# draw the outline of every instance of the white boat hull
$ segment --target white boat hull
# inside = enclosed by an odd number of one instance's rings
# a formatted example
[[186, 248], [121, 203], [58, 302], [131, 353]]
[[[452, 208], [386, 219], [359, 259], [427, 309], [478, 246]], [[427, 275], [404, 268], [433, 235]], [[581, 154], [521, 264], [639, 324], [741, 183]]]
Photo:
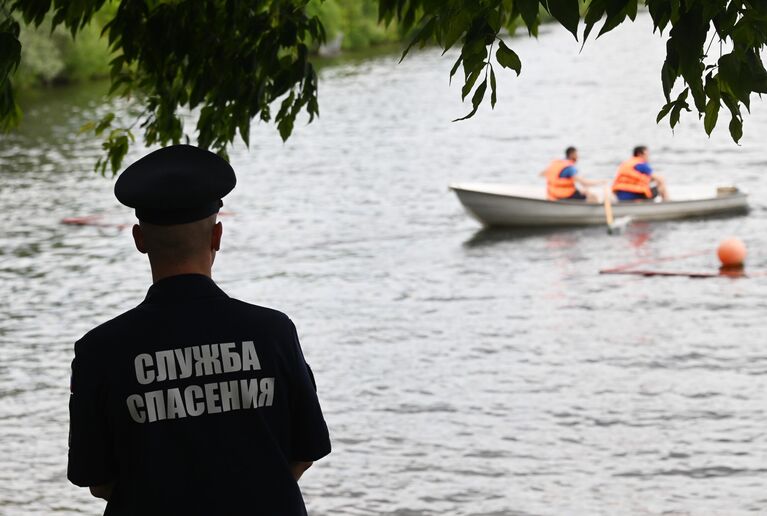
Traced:
[[[548, 201], [542, 188], [488, 183], [454, 183], [449, 186], [455, 193], [467, 212], [485, 226], [523, 227], [574, 226], [605, 224], [604, 206], [600, 203], [587, 203], [583, 201]], [[628, 217], [636, 221], [666, 220], [744, 212], [748, 209], [746, 194], [734, 188], [724, 189], [712, 186], [708, 187], [674, 187], [672, 200], [661, 202], [645, 201], [612, 203], [614, 218]]]

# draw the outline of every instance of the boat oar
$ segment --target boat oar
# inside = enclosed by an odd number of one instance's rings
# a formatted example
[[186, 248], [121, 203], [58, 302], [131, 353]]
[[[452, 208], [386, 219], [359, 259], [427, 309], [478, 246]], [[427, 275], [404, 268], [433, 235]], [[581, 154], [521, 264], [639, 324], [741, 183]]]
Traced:
[[627, 216], [614, 219], [611, 202], [611, 192], [607, 185], [605, 186], [604, 195], [604, 204], [605, 217], [607, 225], [608, 234], [620, 233], [626, 227], [631, 220], [631, 218]]
[[606, 221], [608, 228], [612, 227], [614, 221], [611, 203], [611, 194], [608, 187], [606, 185], [604, 191], [604, 202], [603, 200]]

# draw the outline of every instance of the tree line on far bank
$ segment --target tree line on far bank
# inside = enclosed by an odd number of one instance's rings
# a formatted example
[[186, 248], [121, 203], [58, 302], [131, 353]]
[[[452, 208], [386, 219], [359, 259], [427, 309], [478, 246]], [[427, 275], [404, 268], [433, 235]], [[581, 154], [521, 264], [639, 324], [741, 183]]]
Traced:
[[[92, 20], [80, 30], [75, 39], [61, 24], [52, 30], [50, 16], [39, 25], [20, 23], [21, 63], [13, 75], [13, 80], [18, 91], [77, 83], [94, 79], [98, 80], [108, 78], [112, 56], [107, 39], [100, 37], [104, 27], [115, 14], [119, 2], [113, 0], [104, 4], [94, 15]], [[324, 26], [328, 43], [334, 43], [332, 51], [358, 51], [379, 45], [400, 42], [405, 35], [393, 25], [385, 26], [379, 22], [377, 0], [310, 0], [306, 7], [307, 14], [318, 17]], [[319, 42], [312, 50], [316, 53], [320, 48]]]

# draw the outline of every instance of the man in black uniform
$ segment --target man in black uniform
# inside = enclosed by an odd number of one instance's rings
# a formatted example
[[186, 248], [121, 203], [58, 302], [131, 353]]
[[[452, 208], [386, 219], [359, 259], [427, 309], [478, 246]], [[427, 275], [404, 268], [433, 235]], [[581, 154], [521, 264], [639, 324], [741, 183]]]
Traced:
[[176, 145], [152, 152], [126, 169], [115, 184], [115, 195], [124, 204], [134, 208], [140, 223], [132, 229], [137, 249], [149, 256], [154, 282], [140, 305], [91, 331], [75, 344], [70, 405], [69, 480], [108, 501], [105, 515], [250, 515], [283, 516], [307, 514], [296, 480], [313, 462], [330, 453], [329, 437], [317, 397], [312, 373], [305, 361], [293, 323], [284, 313], [231, 299], [211, 280], [211, 268], [222, 237], [222, 225], [215, 220], [223, 198], [235, 185], [234, 172], [228, 163], [211, 152], [188, 145]]

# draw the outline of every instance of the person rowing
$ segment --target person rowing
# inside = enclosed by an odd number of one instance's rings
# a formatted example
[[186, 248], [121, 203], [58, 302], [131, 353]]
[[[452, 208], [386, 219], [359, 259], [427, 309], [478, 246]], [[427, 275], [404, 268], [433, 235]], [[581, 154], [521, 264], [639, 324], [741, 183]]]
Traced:
[[597, 196], [587, 188], [604, 184], [604, 181], [587, 179], [579, 175], [575, 165], [578, 160], [578, 153], [575, 147], [570, 146], [565, 151], [565, 159], [554, 160], [540, 175], [546, 178], [547, 184], [547, 198], [554, 201], [567, 200], [584, 200], [588, 202], [597, 202]]
[[647, 146], [640, 145], [633, 149], [633, 157], [621, 163], [618, 168], [612, 189], [619, 201], [652, 200], [659, 196], [664, 200], [668, 200], [668, 196], [665, 178], [654, 172], [648, 163], [649, 153]]

